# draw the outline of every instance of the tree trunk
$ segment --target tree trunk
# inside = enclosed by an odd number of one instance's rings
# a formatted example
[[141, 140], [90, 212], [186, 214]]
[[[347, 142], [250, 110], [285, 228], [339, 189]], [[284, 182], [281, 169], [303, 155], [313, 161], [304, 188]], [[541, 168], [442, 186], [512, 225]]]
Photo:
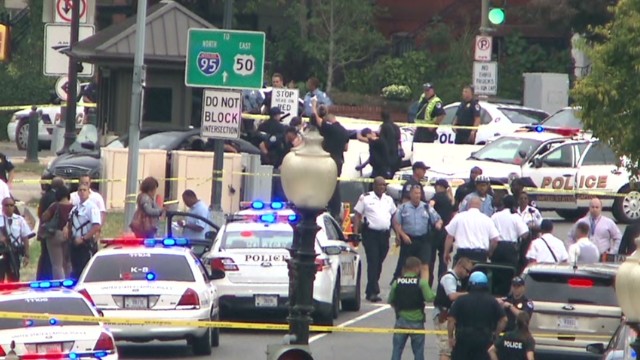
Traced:
[[335, 44], [336, 30], [334, 22], [334, 0], [330, 0], [330, 14], [328, 34], [329, 35], [328, 39], [329, 51], [327, 65], [327, 82], [325, 90], [327, 92], [331, 92], [333, 84], [334, 71], [335, 67]]
[[308, 20], [309, 4], [308, 0], [300, 0], [299, 2], [298, 21], [301, 39], [303, 42], [307, 40], [309, 35], [308, 32], [309, 24], [308, 26], [309, 21]]

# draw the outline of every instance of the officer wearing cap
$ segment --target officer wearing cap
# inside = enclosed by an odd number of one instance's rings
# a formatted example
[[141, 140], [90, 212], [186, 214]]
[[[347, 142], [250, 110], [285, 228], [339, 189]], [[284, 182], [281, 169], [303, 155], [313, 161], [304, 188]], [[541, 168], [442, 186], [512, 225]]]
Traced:
[[525, 296], [525, 280], [518, 275], [511, 280], [511, 290], [508, 296], [498, 300], [500, 304], [504, 309], [507, 315], [508, 322], [504, 331], [512, 331], [516, 329], [516, 318], [520, 312], [524, 311], [530, 316], [532, 315], [534, 308], [534, 303]]
[[482, 213], [490, 217], [494, 214], [493, 197], [490, 193], [490, 181], [489, 177], [482, 175], [478, 175], [475, 180], [476, 190], [472, 193], [467, 195], [460, 204], [458, 211], [461, 212], [468, 210], [469, 206], [469, 200], [473, 197], [479, 197], [482, 202], [481, 208], [480, 209]]
[[441, 123], [444, 118], [445, 114], [443, 107], [442, 100], [436, 95], [434, 87], [431, 83], [425, 83], [423, 86], [424, 91], [419, 100], [419, 110], [416, 115], [415, 122], [418, 126], [415, 131], [413, 141], [414, 143], [418, 142], [423, 143], [433, 143], [437, 137], [437, 125]]
[[[463, 87], [462, 100], [457, 110], [453, 123], [456, 134], [455, 144], [475, 144], [476, 138], [476, 133], [477, 129], [480, 125], [481, 117], [481, 108], [478, 102], [474, 97], [474, 88], [469, 85]], [[474, 127], [472, 128], [455, 128], [455, 126]]]
[[484, 273], [477, 271], [471, 274], [469, 278], [469, 293], [458, 298], [452, 305], [449, 312], [447, 329], [449, 341], [452, 348], [452, 360], [462, 360], [471, 359], [478, 360], [489, 359], [488, 350], [491, 346], [494, 338], [503, 331], [507, 323], [507, 317], [503, 308], [499, 303], [488, 291], [488, 278]]
[[406, 201], [409, 200], [409, 194], [411, 189], [415, 186], [419, 186], [422, 192], [421, 201], [427, 202], [423, 187], [421, 182], [425, 179], [426, 172], [430, 167], [421, 161], [418, 161], [412, 164], [413, 175], [407, 180], [403, 186], [402, 195], [402, 201]]
[[285, 126], [281, 122], [281, 118], [283, 113], [280, 108], [276, 107], [272, 107], [269, 111], [269, 119], [268, 119], [260, 124], [257, 129], [259, 132], [263, 132], [270, 136], [275, 135], [282, 135], [285, 131]]

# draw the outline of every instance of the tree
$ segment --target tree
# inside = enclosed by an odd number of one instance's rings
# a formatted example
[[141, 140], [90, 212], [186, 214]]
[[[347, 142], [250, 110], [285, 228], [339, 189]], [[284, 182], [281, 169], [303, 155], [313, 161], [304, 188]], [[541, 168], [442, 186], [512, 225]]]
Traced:
[[604, 26], [597, 27], [595, 32], [606, 41], [584, 45], [584, 50], [592, 61], [592, 70], [588, 76], [578, 81], [572, 92], [576, 104], [582, 107], [581, 117], [585, 127], [593, 131], [594, 136], [608, 143], [618, 155], [628, 157], [630, 161], [627, 165], [631, 170], [637, 170], [640, 157], [640, 142], [637, 137], [640, 132], [640, 104], [637, 100], [640, 89], [640, 84], [637, 80], [640, 69], [639, 55], [640, 51], [640, 0], [621, 0], [613, 9], [613, 20]]
[[580, 34], [591, 40], [593, 39], [593, 27], [604, 25], [611, 20], [611, 13], [607, 10], [608, 6], [615, 5], [618, 0], [533, 0], [529, 5], [529, 9], [528, 16], [530, 20], [542, 23], [550, 28], [568, 33], [573, 32]]

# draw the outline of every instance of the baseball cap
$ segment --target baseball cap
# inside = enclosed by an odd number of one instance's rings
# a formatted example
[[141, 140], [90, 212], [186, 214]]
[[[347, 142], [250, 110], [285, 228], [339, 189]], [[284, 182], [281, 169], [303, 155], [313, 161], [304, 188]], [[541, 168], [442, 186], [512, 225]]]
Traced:
[[413, 163], [412, 168], [413, 170], [420, 169], [428, 170], [430, 167], [425, 164], [425, 163], [421, 161], [418, 161]]
[[488, 176], [482, 175], [478, 175], [475, 180], [475, 182], [476, 184], [481, 183], [490, 183], [490, 180]]
[[523, 278], [519, 276], [517, 276], [512, 279], [511, 284], [514, 286], [524, 286], [525, 282]]
[[433, 89], [434, 88], [432, 83], [431, 83], [428, 82], [423, 84], [423, 89], [425, 90], [429, 89]]
[[282, 110], [278, 107], [273, 106], [269, 111], [269, 115], [272, 116], [283, 114]]
[[373, 132], [370, 128], [365, 128], [361, 130], [360, 135], [364, 137], [365, 137]]
[[448, 182], [444, 179], [438, 179], [435, 183], [436, 186], [441, 186], [445, 188], [448, 188], [449, 186]]

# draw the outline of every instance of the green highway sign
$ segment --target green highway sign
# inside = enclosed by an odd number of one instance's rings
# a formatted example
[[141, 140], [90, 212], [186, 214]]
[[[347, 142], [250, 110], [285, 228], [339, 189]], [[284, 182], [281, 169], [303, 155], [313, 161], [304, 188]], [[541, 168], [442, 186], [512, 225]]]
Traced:
[[250, 89], [258, 89], [263, 87], [263, 77], [265, 53], [265, 33], [257, 32], [211, 29], [193, 29], [189, 29], [185, 70], [185, 84], [190, 87]]

